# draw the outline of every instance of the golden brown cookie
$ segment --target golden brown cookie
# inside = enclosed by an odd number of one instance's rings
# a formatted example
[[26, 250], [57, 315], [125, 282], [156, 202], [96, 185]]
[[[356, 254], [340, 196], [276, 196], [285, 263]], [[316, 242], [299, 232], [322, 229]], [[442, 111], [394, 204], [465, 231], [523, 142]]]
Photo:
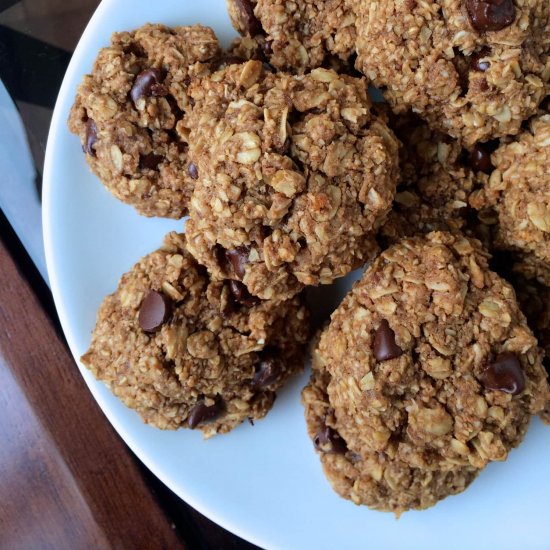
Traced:
[[297, 293], [306, 285], [327, 284], [366, 263], [376, 250], [374, 235], [392, 205], [397, 174], [397, 141], [384, 122], [372, 113], [364, 80], [340, 75], [331, 70], [317, 69], [303, 76], [270, 73], [259, 60], [232, 66], [192, 84], [189, 91], [195, 105], [185, 122], [190, 129], [191, 154], [199, 169], [186, 229], [189, 251], [217, 278], [230, 278], [241, 281], [253, 295], [268, 299], [285, 299]]
[[517, 270], [522, 272], [529, 278], [537, 278], [543, 285], [550, 286], [550, 118], [549, 113], [531, 119], [528, 128], [514, 139], [503, 144], [492, 155], [492, 163], [495, 168], [484, 188], [484, 197], [485, 205], [494, 210], [498, 221], [496, 229], [495, 248], [515, 252]]
[[[518, 300], [530, 326], [538, 340], [539, 346], [543, 349], [545, 356], [543, 362], [547, 371], [550, 372], [550, 288], [539, 283], [534, 279], [528, 279], [523, 276], [521, 272], [516, 272], [511, 275], [510, 279], [515, 289]], [[540, 415], [545, 423], [550, 424], [550, 401]]]
[[405, 236], [413, 236], [418, 233], [426, 233], [436, 230], [473, 232], [478, 237], [482, 237], [480, 216], [484, 220], [487, 214], [483, 211], [478, 212], [471, 207], [470, 198], [487, 180], [492, 167], [490, 163], [490, 152], [486, 146], [478, 145], [470, 152], [462, 146], [461, 142], [435, 130], [431, 130], [425, 122], [411, 113], [390, 116], [390, 125], [402, 144], [400, 151], [400, 182], [397, 189], [394, 205], [379, 233], [382, 243], [387, 244], [395, 242]]
[[355, 29], [355, 15], [348, 0], [295, 0], [291, 2], [284, 0], [227, 0], [228, 10], [234, 27], [244, 36], [254, 38], [259, 42], [268, 61], [278, 69], [300, 74], [317, 67], [330, 65], [335, 58], [345, 64], [355, 53], [356, 34]]
[[521, 442], [532, 416], [542, 410], [550, 394], [542, 361], [542, 353], [519, 308], [512, 287], [487, 267], [487, 255], [476, 243], [458, 234], [434, 232], [422, 237], [404, 239], [386, 250], [375, 260], [332, 316], [330, 324], [323, 332], [315, 352], [314, 369], [325, 369], [329, 378], [326, 393], [335, 418], [333, 425], [348, 451], [359, 456], [364, 463], [360, 470], [374, 468], [353, 499], [377, 508], [400, 512], [410, 507], [423, 507], [464, 488], [473, 477], [472, 469], [481, 469], [493, 460], [505, 460], [510, 450]]
[[476, 141], [485, 141], [518, 132], [523, 121], [533, 115], [549, 90], [550, 66], [548, 39], [550, 20], [550, 3], [546, 0], [500, 0], [496, 2], [488, 0], [381, 0], [377, 1], [353, 0], [357, 17], [357, 67], [376, 85], [382, 88], [386, 98], [396, 112], [402, 113], [411, 108], [429, 123], [431, 127], [462, 140], [470, 148]]
[[271, 408], [277, 391], [291, 375], [302, 370], [305, 346], [308, 336], [308, 312], [299, 297], [277, 304], [252, 297], [241, 283], [230, 281], [213, 281], [185, 250], [185, 236], [170, 232], [160, 249], [144, 257], [122, 278], [116, 291], [105, 299], [99, 310], [90, 348], [82, 358], [82, 362], [128, 406], [136, 410], [146, 422], [163, 429], [174, 429], [182, 427], [199, 428], [206, 437], [227, 432], [245, 420], [262, 418]]
[[180, 120], [189, 106], [187, 88], [192, 79], [209, 72], [212, 64], [220, 54], [219, 42], [211, 29], [199, 26], [169, 28], [164, 26], [147, 24], [133, 32], [114, 33], [109, 47], [100, 50], [91, 74], [85, 76], [79, 88], [68, 120], [70, 131], [79, 136], [89, 166], [110, 192], [119, 199], [133, 206], [143, 215], [179, 218], [186, 214], [195, 176], [195, 168], [188, 158], [187, 131]]

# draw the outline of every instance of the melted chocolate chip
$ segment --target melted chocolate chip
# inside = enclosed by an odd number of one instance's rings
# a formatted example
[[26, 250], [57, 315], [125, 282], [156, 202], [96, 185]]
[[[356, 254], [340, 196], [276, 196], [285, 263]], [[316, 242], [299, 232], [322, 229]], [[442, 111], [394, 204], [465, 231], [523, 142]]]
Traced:
[[466, 0], [466, 6], [469, 18], [472, 25], [478, 32], [499, 31], [509, 26], [514, 22], [516, 15], [516, 9], [513, 0]]
[[163, 159], [162, 155], [156, 155], [152, 153], [148, 153], [150, 154], [140, 156], [140, 168], [143, 169], [156, 170]]
[[345, 442], [335, 430], [328, 426], [324, 425], [323, 424], [313, 439], [315, 449], [321, 452], [342, 454], [346, 452], [347, 447]]
[[521, 364], [516, 355], [510, 352], [506, 352], [497, 356], [496, 360], [487, 367], [483, 372], [481, 376], [481, 382], [486, 389], [502, 391], [514, 395], [520, 394], [525, 388], [525, 376]]
[[253, 37], [264, 33], [260, 22], [254, 14], [254, 7], [250, 0], [233, 0], [235, 5], [239, 12], [239, 21], [242, 26], [241, 30], [246, 34]]
[[130, 93], [131, 99], [135, 104], [139, 99], [154, 96], [166, 95], [166, 88], [162, 85], [163, 77], [162, 71], [160, 69], [152, 68], [141, 72], [137, 75]]
[[470, 59], [470, 68], [474, 71], [480, 72], [484, 72], [488, 70], [490, 66], [490, 61], [487, 59], [490, 55], [490, 51], [488, 48], [484, 48], [477, 53], [472, 55]]
[[261, 301], [258, 297], [251, 295], [245, 285], [241, 282], [231, 280], [233, 281], [229, 281], [229, 288], [234, 301], [238, 303], [247, 307], [252, 307], [260, 303]]
[[143, 331], [148, 332], [155, 332], [161, 328], [168, 318], [171, 312], [171, 303], [168, 297], [161, 293], [151, 289], [143, 300], [140, 307], [138, 318], [139, 324]]
[[245, 265], [248, 263], [249, 247], [243, 246], [228, 250], [224, 249], [221, 245], [215, 245], [213, 252], [220, 268], [227, 273], [233, 272], [238, 278], [243, 279], [245, 272]]
[[91, 119], [86, 120], [86, 130], [84, 143], [83, 147], [83, 151], [87, 154], [93, 156], [97, 156], [94, 147], [93, 147], [97, 140], [97, 128], [96, 123]]
[[394, 331], [391, 328], [387, 320], [383, 319], [375, 333], [373, 348], [374, 355], [377, 361], [383, 361], [399, 357], [403, 352], [401, 348], [396, 344]]
[[273, 357], [269, 357], [259, 362], [255, 367], [255, 374], [252, 383], [253, 388], [257, 390], [263, 389], [274, 383], [278, 378], [281, 372], [280, 365], [278, 361]]
[[249, 248], [242, 246], [235, 249], [225, 250], [224, 254], [226, 263], [230, 265], [235, 275], [240, 279], [244, 278], [245, 272], [245, 266], [248, 262]]
[[469, 164], [474, 171], [478, 171], [489, 174], [494, 168], [491, 162], [491, 156], [489, 152], [486, 147], [482, 144], [476, 143], [473, 148], [469, 155], [469, 159], [468, 160]]
[[221, 401], [217, 401], [212, 405], [208, 406], [204, 401], [199, 401], [191, 410], [189, 414], [188, 421], [189, 428], [194, 429], [200, 424], [206, 423], [213, 420], [221, 414], [223, 410], [223, 404]]
[[198, 174], [198, 170], [197, 166], [193, 163], [190, 163], [188, 167], [188, 173], [191, 178], [195, 180], [197, 180], [199, 176]]

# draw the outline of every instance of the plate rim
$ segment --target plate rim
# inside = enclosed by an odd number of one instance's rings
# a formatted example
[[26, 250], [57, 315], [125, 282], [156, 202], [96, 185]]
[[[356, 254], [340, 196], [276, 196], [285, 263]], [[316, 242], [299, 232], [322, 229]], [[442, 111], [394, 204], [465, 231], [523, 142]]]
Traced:
[[[215, 523], [245, 540], [264, 548], [280, 548], [280, 544], [270, 538], [269, 533], [252, 529], [252, 522], [244, 522], [225, 514], [223, 507], [215, 507], [215, 502], [209, 501], [193, 490], [189, 491], [180, 479], [175, 479], [158, 464], [148, 449], [143, 448], [138, 436], [125, 428], [124, 423], [110, 407], [102, 391], [102, 386], [80, 362], [75, 332], [71, 329], [60, 283], [59, 264], [55, 247], [51, 213], [53, 202], [53, 191], [55, 184], [53, 180], [55, 151], [61, 134], [67, 130], [63, 107], [72, 104], [72, 83], [78, 83], [83, 67], [82, 61], [87, 51], [89, 41], [99, 33], [105, 15], [119, 0], [102, 0], [96, 9], [80, 38], [70, 61], [57, 97], [48, 136], [44, 166], [42, 197], [42, 221], [46, 262], [53, 297], [63, 332], [75, 362], [92, 396], [113, 428], [140, 461], [163, 483], [181, 499]], [[365, 525], [368, 526], [368, 515], [365, 515]]]
[[42, 225], [47, 271], [54, 303], [63, 333], [74, 361], [95, 401], [117, 434], [137, 457], [166, 487], [172, 491], [187, 504], [218, 525], [241, 538], [262, 548], [273, 547], [272, 541], [263, 540], [261, 534], [251, 532], [240, 524], [235, 523], [192, 493], [188, 492], [184, 486], [174, 479], [169, 480], [162, 470], [127, 430], [121, 424], [106, 402], [98, 389], [98, 382], [81, 363], [62, 297], [62, 292], [57, 269], [56, 255], [53, 235], [51, 210], [53, 202], [53, 178], [54, 152], [60, 133], [65, 130], [66, 121], [63, 117], [63, 106], [73, 101], [72, 97], [68, 97], [71, 89], [71, 83], [80, 71], [87, 43], [99, 27], [105, 12], [118, 0], [101, 0], [80, 37], [72, 55], [57, 96], [48, 133], [44, 163], [42, 193]]

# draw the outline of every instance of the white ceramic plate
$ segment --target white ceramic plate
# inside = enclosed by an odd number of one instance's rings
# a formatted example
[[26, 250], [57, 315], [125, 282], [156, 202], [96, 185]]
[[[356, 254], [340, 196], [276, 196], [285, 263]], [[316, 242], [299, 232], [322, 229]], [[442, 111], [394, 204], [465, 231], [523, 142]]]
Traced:
[[[548, 495], [550, 488], [550, 433], [535, 419], [523, 446], [512, 453], [507, 463], [490, 465], [467, 492], [447, 499], [428, 511], [405, 513], [398, 522], [389, 514], [374, 512], [339, 498], [327, 483], [307, 435], [298, 393], [308, 379], [306, 373], [281, 392], [271, 413], [253, 427], [245, 424], [229, 434], [204, 441], [198, 431], [163, 432], [144, 425], [137, 414], [122, 405], [79, 364], [89, 388], [113, 426], [142, 461], [178, 495], [209, 518], [242, 537], [265, 548], [292, 549], [379, 549], [383, 548], [434, 549], [541, 549], [550, 547], [550, 529]], [[141, 256], [157, 248], [168, 230], [181, 230], [182, 222], [143, 218], [113, 198], [89, 172], [78, 139], [67, 132], [66, 121], [78, 82], [90, 69], [99, 48], [107, 44], [112, 31], [133, 29], [149, 21], [171, 25], [201, 23], [212, 26], [226, 45], [234, 35], [223, 0], [159, 0], [153, 3], [131, 0], [104, 0], [91, 20], [75, 52], [59, 94], [50, 133], [46, 158], [43, 207], [46, 254], [51, 285], [61, 322], [76, 362], [87, 348], [96, 313], [103, 297], [114, 290], [121, 274], [129, 269]], [[340, 297], [343, 285], [338, 288], [315, 293], [322, 308]]]

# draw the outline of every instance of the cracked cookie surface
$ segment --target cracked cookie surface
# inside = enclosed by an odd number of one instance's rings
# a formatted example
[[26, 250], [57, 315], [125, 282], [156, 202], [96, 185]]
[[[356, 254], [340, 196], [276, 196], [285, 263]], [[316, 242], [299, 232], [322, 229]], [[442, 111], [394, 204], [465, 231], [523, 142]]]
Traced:
[[353, 0], [357, 17], [357, 67], [376, 85], [384, 89], [384, 95], [395, 111], [401, 113], [411, 108], [436, 129], [463, 140], [468, 147], [479, 141], [484, 141], [518, 132], [522, 122], [532, 116], [549, 90], [550, 66], [550, 50], [547, 38], [550, 26], [550, 4], [545, 0], [482, 2], [478, 0], [383, 0], [376, 2]]
[[188, 427], [201, 429], [206, 437], [227, 432], [245, 420], [261, 419], [272, 407], [276, 392], [292, 374], [302, 371], [305, 347], [309, 334], [308, 313], [299, 296], [280, 304], [253, 299], [242, 285], [228, 281], [212, 281], [185, 249], [185, 236], [170, 232], [160, 249], [146, 256], [122, 277], [116, 291], [104, 300], [99, 310], [90, 348], [81, 361], [129, 407], [136, 410], [145, 422], [163, 429]]
[[190, 130], [191, 154], [199, 166], [186, 229], [189, 251], [217, 278], [230, 278], [242, 281], [251, 293], [262, 298], [285, 299], [295, 294], [306, 285], [326, 284], [367, 262], [376, 250], [374, 233], [383, 221], [393, 201], [397, 171], [397, 140], [382, 120], [372, 114], [364, 80], [339, 75], [327, 69], [316, 69], [303, 77], [268, 73], [260, 61], [250, 61], [242, 65], [233, 65], [193, 84], [189, 91], [196, 104], [185, 121]]
[[[486, 253], [479, 249], [476, 241], [448, 233], [434, 232], [422, 237], [404, 239], [383, 252], [372, 264], [332, 316], [330, 325], [323, 331], [313, 360], [328, 373], [327, 395], [335, 416], [339, 434], [350, 451], [365, 459], [373, 453], [388, 463], [424, 471], [447, 472], [459, 468], [482, 468], [493, 460], [505, 460], [510, 450], [521, 442], [532, 415], [540, 412], [548, 399], [549, 392], [540, 349], [519, 308], [512, 287], [488, 269]], [[369, 493], [361, 500], [367, 504], [376, 497]]]
[[227, 0], [228, 9], [233, 25], [242, 35], [257, 39], [270, 63], [278, 69], [294, 73], [301, 73], [331, 63], [332, 57], [345, 63], [354, 55], [356, 39], [355, 22], [355, 14], [351, 7], [349, 0], [295, 0], [291, 2], [284, 0]]
[[185, 216], [194, 183], [193, 168], [187, 157], [187, 131], [181, 124], [182, 116], [189, 106], [187, 87], [192, 79], [210, 72], [211, 64], [220, 54], [220, 48], [216, 37], [211, 29], [197, 25], [171, 28], [160, 25], [147, 24], [133, 32], [114, 33], [109, 47], [100, 50], [91, 74], [85, 76], [79, 88], [68, 121], [70, 130], [80, 138], [88, 164], [109, 191], [120, 200], [133, 206], [142, 215], [178, 218]]

